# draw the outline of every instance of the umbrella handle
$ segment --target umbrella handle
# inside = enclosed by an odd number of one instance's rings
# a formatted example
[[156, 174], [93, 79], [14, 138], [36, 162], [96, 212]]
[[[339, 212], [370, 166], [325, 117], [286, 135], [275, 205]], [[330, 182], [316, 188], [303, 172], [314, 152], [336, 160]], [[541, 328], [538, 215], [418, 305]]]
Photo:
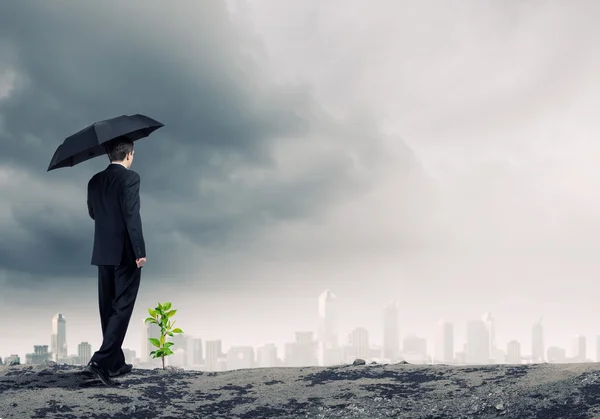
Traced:
[[106, 143], [103, 143], [104, 148], [106, 152], [108, 158], [110, 162], [112, 162], [111, 158], [110, 160], [109, 149]]

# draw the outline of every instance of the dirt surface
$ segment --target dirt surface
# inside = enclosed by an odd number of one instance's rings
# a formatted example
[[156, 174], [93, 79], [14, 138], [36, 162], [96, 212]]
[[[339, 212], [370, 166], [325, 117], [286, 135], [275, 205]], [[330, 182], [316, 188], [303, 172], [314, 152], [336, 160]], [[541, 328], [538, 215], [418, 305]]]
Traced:
[[411, 365], [403, 364], [292, 368], [266, 368], [213, 373], [173, 369], [163, 370], [136, 370], [117, 380], [123, 384], [117, 388], [108, 388], [82, 374], [82, 368], [62, 365], [34, 366], [25, 365], [0, 366], [0, 419], [56, 418], [187, 418], [225, 418], [229, 419], [288, 418], [430, 418], [538, 418], [543, 419], [600, 418], [600, 363], [574, 364], [497, 365], [472, 367]]

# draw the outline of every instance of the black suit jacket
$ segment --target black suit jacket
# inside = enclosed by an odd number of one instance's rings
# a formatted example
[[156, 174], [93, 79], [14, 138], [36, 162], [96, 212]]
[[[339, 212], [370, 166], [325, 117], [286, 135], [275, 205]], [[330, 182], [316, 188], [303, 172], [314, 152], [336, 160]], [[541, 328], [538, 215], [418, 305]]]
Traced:
[[142, 222], [140, 214], [140, 200], [139, 196], [140, 178], [136, 172], [129, 170], [120, 164], [111, 164], [103, 171], [98, 173], [91, 178], [88, 184], [88, 194], [87, 203], [90, 216], [95, 222], [94, 244], [91, 265], [111, 265], [116, 266], [134, 263], [137, 258], [146, 257], [146, 252], [142, 229]]

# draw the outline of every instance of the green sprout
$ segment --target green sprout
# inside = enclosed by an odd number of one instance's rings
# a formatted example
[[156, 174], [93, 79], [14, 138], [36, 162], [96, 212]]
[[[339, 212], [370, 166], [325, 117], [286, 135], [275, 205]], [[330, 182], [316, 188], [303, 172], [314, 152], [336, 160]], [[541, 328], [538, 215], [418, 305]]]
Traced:
[[170, 318], [174, 316], [177, 310], [171, 310], [172, 305], [169, 301], [163, 304], [158, 303], [158, 305], [154, 310], [149, 308], [148, 311], [151, 317], [145, 318], [145, 323], [158, 325], [160, 327], [161, 331], [160, 339], [153, 338], [149, 338], [149, 341], [158, 349], [149, 353], [154, 358], [162, 358], [163, 371], [165, 368], [165, 356], [172, 355], [173, 353], [171, 347], [175, 344], [166, 340], [168, 336], [173, 337], [175, 333], [180, 334], [184, 332], [179, 328], [173, 328], [175, 321], [171, 322]]

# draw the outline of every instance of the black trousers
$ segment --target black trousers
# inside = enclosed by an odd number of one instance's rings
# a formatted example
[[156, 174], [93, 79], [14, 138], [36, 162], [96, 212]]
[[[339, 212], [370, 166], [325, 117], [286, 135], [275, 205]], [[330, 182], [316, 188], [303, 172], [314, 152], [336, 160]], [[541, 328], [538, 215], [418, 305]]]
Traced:
[[100, 349], [94, 353], [91, 360], [97, 362], [101, 367], [112, 370], [116, 370], [125, 364], [125, 359], [122, 346], [134, 308], [139, 288], [141, 276], [141, 270], [135, 263], [122, 266], [98, 266], [98, 279], [99, 307], [103, 339]]

